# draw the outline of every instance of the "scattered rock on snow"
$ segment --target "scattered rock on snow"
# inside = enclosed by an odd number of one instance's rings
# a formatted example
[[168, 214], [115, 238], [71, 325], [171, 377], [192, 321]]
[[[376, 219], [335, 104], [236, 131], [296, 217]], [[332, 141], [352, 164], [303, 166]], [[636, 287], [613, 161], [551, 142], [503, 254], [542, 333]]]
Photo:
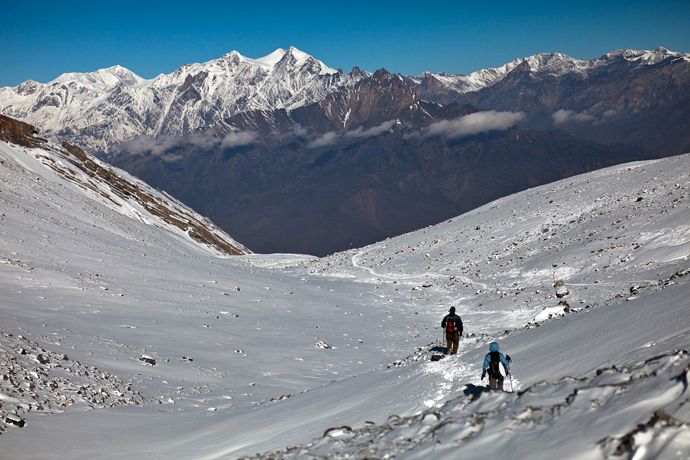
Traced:
[[548, 307], [543, 310], [535, 316], [534, 321], [537, 322], [545, 321], [553, 318], [557, 316], [563, 316], [566, 312], [564, 306], [561, 305], [553, 307]]
[[146, 398], [118, 378], [77, 361], [71, 360], [65, 354], [53, 352], [22, 336], [16, 336], [0, 331], [0, 434], [9, 426], [24, 426], [26, 414], [37, 412], [48, 414], [63, 412], [72, 407], [95, 409], [131, 404], [141, 405], [148, 402]]
[[350, 436], [353, 432], [352, 428], [348, 426], [342, 426], [340, 427], [335, 427], [327, 429], [324, 433], [324, 437], [328, 436], [332, 438], [337, 438], [345, 436]]

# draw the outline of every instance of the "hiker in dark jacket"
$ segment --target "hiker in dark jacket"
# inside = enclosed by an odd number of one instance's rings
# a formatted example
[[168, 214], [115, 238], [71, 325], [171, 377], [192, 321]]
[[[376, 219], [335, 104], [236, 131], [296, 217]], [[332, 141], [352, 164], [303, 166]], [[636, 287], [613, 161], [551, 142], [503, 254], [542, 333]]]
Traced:
[[442, 327], [446, 332], [446, 341], [447, 349], [450, 353], [452, 355], [457, 353], [459, 343], [459, 339], [463, 331], [463, 327], [461, 318], [455, 314], [455, 307], [451, 307], [448, 315], [443, 318], [442, 323]]
[[483, 369], [481, 379], [484, 379], [488, 369], [489, 377], [489, 389], [493, 390], [498, 389], [503, 390], [503, 386], [504, 376], [510, 372], [509, 364], [510, 362], [510, 356], [505, 356], [499, 352], [499, 344], [493, 341], [490, 345], [490, 352], [485, 357], [483, 365]]

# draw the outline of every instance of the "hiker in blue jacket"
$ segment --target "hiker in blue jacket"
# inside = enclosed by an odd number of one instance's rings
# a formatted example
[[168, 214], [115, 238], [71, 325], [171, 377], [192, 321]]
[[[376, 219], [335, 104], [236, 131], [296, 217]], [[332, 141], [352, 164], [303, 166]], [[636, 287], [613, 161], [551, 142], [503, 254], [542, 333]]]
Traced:
[[485, 357], [483, 365], [483, 369], [481, 379], [484, 379], [488, 369], [489, 377], [489, 389], [493, 390], [498, 389], [503, 390], [503, 386], [504, 376], [510, 372], [509, 364], [510, 362], [510, 356], [505, 356], [499, 352], [499, 344], [493, 341], [490, 345], [490, 352]]

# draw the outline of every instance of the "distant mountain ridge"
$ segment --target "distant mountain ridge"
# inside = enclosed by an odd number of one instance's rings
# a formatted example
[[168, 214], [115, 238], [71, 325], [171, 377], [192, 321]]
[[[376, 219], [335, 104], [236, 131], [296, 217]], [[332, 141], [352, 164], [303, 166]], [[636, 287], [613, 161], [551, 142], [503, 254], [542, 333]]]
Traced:
[[426, 73], [416, 77], [407, 77], [407, 81], [416, 93], [424, 100], [445, 104], [452, 102], [474, 105], [481, 110], [520, 111], [527, 115], [526, 125], [538, 129], [561, 129], [578, 138], [599, 142], [632, 144], [672, 154], [690, 152], [690, 54], [668, 51], [662, 47], [651, 51], [618, 50], [591, 61], [576, 60], [559, 53], [537, 55], [516, 60], [497, 69], [487, 69], [464, 76]]
[[590, 72], [601, 69], [614, 63], [626, 62], [632, 65], [644, 66], [655, 65], [665, 60], [672, 59], [679, 59], [690, 62], [690, 53], [672, 52], [660, 47], [652, 51], [642, 51], [626, 49], [616, 50], [601, 57], [590, 61], [572, 58], [562, 53], [540, 53], [528, 57], [516, 59], [500, 67], [484, 69], [472, 73], [466, 76], [441, 73], [424, 72], [416, 76], [405, 77], [413, 88], [426, 100], [443, 103], [450, 102], [451, 98], [438, 97], [440, 94], [453, 95], [459, 95], [477, 91], [492, 86], [502, 80], [513, 70], [519, 68], [541, 77], [559, 77], [569, 74], [585, 75]]
[[135, 141], [121, 145], [119, 154], [109, 160], [114, 164], [171, 193], [204, 214], [255, 251], [262, 253], [285, 252], [322, 255], [365, 245], [442, 221], [506, 195], [572, 175], [632, 160], [655, 158], [656, 154], [633, 146], [607, 145], [579, 140], [560, 131], [542, 131], [519, 126], [526, 115], [514, 112], [480, 111], [472, 105], [454, 103], [442, 105], [421, 100], [401, 76], [381, 70], [351, 86], [343, 86], [318, 102], [289, 110], [259, 111], [238, 113], [207, 132], [174, 139]]

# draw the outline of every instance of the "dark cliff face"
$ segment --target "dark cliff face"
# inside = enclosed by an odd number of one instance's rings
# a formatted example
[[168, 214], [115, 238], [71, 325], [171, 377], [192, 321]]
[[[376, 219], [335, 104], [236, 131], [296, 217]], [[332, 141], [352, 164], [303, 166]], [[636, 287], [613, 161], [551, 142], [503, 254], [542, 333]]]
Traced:
[[412, 120], [418, 110], [419, 99], [405, 81], [397, 75], [393, 75], [382, 69], [368, 78], [361, 81], [353, 87], [348, 87], [334, 93], [319, 102], [326, 116], [337, 129], [344, 131], [362, 126], [368, 128], [392, 119]]
[[45, 140], [34, 135], [39, 133], [38, 132], [35, 127], [26, 123], [1, 115], [0, 116], [0, 141], [11, 143], [27, 147], [35, 147], [40, 145], [45, 142]]
[[318, 103], [290, 111], [244, 113], [227, 120], [219, 130], [238, 129], [258, 133], [253, 141], [240, 146], [203, 148], [199, 144], [180, 142], [169, 159], [159, 155], [122, 155], [112, 160], [115, 164], [182, 199], [257, 252], [292, 252], [322, 255], [361, 246], [446, 220], [510, 193], [621, 162], [653, 157], [640, 148], [605, 145], [579, 140], [559, 131], [538, 131], [520, 127], [455, 138], [421, 135], [430, 124], [478, 112], [475, 107], [453, 103], [445, 106], [420, 101], [403, 79], [382, 70], [352, 88], [343, 88]]
[[227, 133], [227, 127], [243, 130], [256, 131], [266, 136], [278, 131], [284, 133], [294, 130], [295, 126], [307, 127], [314, 133], [336, 132], [341, 133], [359, 128], [368, 129], [396, 119], [416, 127], [426, 126], [437, 118], [442, 119], [452, 116], [460, 116], [477, 110], [474, 106], [454, 104], [445, 108], [420, 100], [403, 78], [381, 69], [369, 77], [362, 80], [353, 86], [342, 87], [318, 102], [289, 111], [285, 110], [245, 112], [226, 119], [219, 129], [223, 134]]

